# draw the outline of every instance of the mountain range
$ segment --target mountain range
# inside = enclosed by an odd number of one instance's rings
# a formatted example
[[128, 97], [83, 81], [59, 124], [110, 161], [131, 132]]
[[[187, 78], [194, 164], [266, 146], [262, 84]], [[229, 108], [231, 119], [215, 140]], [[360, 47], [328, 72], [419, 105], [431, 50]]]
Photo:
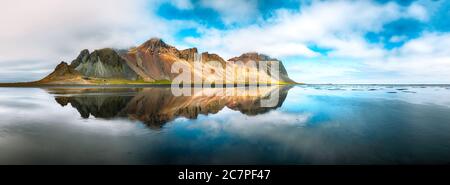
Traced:
[[[237, 57], [234, 57], [226, 61], [218, 55], [206, 52], [199, 53], [197, 48], [192, 48], [180, 50], [158, 38], [153, 38], [138, 46], [127, 50], [118, 50], [107, 48], [95, 50], [91, 52], [86, 49], [81, 51], [77, 57], [69, 64], [64, 61], [57, 65], [53, 72], [42, 79], [34, 82], [16, 83], [8, 84], [21, 86], [32, 85], [89, 85], [130, 84], [169, 84], [180, 74], [171, 72], [172, 65], [176, 62], [182, 66], [188, 68], [192, 71], [192, 79], [201, 79], [203, 82], [212, 78], [223, 79], [225, 83], [243, 84], [249, 84], [253, 82], [241, 72], [236, 72], [233, 81], [225, 81], [225, 74], [228, 72], [218, 73], [212, 73], [205, 76], [205, 69], [209, 69], [213, 70], [219, 67], [231, 66], [237, 69], [246, 69], [248, 76], [263, 76], [279, 84], [285, 84], [296, 83], [290, 79], [284, 66], [281, 61], [263, 54], [260, 54], [255, 52], [245, 53]], [[254, 61], [258, 64], [261, 61], [269, 61], [269, 69], [262, 70], [256, 65], [246, 65], [248, 61]], [[280, 73], [277, 78], [270, 74], [270, 68], [274, 65], [278, 65]], [[202, 63], [200, 69], [194, 65], [195, 60]], [[210, 61], [216, 61], [212, 64], [221, 65], [221, 66], [211, 65]]]

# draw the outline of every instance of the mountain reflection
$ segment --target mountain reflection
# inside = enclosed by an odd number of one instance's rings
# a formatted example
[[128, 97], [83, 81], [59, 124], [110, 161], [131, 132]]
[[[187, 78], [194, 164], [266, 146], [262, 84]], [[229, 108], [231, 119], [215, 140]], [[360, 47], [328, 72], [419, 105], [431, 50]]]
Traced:
[[[201, 115], [214, 114], [226, 107], [230, 109], [238, 111], [246, 115], [254, 115], [261, 114], [280, 107], [284, 101], [291, 86], [268, 86], [264, 87], [255, 87], [237, 88], [227, 89], [238, 93], [234, 96], [219, 94], [220, 88], [196, 89], [199, 93], [207, 94], [202, 91], [208, 91], [208, 96], [204, 95], [188, 96], [174, 96], [169, 87], [129, 88], [52, 88], [46, 89], [49, 93], [54, 95], [56, 102], [64, 107], [69, 104], [79, 112], [82, 118], [88, 118], [92, 116], [105, 119], [120, 118], [127, 118], [133, 120], [139, 120], [154, 129], [159, 129], [166, 123], [180, 117], [184, 117], [190, 119], [196, 119], [200, 113]], [[275, 102], [270, 107], [262, 106], [262, 101], [270, 99]]]

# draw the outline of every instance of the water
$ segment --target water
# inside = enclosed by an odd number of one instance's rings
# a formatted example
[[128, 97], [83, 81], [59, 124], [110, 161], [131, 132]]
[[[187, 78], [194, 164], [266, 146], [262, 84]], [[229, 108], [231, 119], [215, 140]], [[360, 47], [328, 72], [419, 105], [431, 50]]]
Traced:
[[[269, 87], [259, 90], [257, 96], [212, 96], [174, 97], [168, 87], [130, 88], [0, 88], [0, 164], [450, 164], [450, 87], [446, 86], [343, 85], [304, 85], [289, 87]], [[277, 91], [281, 92], [272, 107], [261, 107], [261, 103], [268, 95]]]

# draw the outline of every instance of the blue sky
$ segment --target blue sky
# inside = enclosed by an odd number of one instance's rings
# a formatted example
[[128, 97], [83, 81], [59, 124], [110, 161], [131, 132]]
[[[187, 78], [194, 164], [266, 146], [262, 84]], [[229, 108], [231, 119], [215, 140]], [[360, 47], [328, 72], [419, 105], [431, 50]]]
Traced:
[[[93, 1], [71, 1], [41, 0], [37, 5], [26, 5], [31, 3], [20, 3], [21, 0], [7, 2], [0, 19], [10, 26], [10, 30], [1, 30], [0, 65], [5, 66], [0, 72], [0, 81], [15, 81], [37, 79], [52, 70], [53, 66], [62, 60], [71, 61], [82, 48], [94, 49], [104, 47], [126, 48], [137, 45], [152, 37], [161, 37], [168, 43], [181, 48], [196, 47], [200, 50], [219, 54], [226, 59], [246, 52], [255, 51], [273, 56], [283, 61], [291, 77], [296, 81], [310, 83], [450, 83], [450, 20], [450, 1], [426, 0], [386, 1], [388, 0], [366, 1], [246, 0], [213, 1], [209, 0], [137, 0], [128, 2], [99, 0]], [[90, 8], [85, 8], [84, 3], [90, 4]], [[54, 11], [54, 6], [61, 7]]]

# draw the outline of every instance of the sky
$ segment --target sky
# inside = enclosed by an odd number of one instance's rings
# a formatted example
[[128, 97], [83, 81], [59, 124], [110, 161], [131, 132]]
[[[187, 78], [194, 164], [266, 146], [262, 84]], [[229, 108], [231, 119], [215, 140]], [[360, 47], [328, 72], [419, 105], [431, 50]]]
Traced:
[[91, 50], [107, 47], [121, 49], [136, 46], [153, 37], [158, 37], [180, 49], [196, 47], [202, 52], [216, 53], [226, 59], [248, 52], [256, 52], [263, 53], [282, 60], [291, 78], [298, 82], [313, 83], [450, 83], [450, 1], [440, 0], [408, 0], [390, 1], [386, 0], [360, 1], [260, 0], [126, 0], [38, 0], [34, 1], [20, 0], [2, 0], [0, 15], [0, 82], [12, 82], [37, 80], [50, 73], [59, 62], [64, 61], [71, 62], [83, 48]]

